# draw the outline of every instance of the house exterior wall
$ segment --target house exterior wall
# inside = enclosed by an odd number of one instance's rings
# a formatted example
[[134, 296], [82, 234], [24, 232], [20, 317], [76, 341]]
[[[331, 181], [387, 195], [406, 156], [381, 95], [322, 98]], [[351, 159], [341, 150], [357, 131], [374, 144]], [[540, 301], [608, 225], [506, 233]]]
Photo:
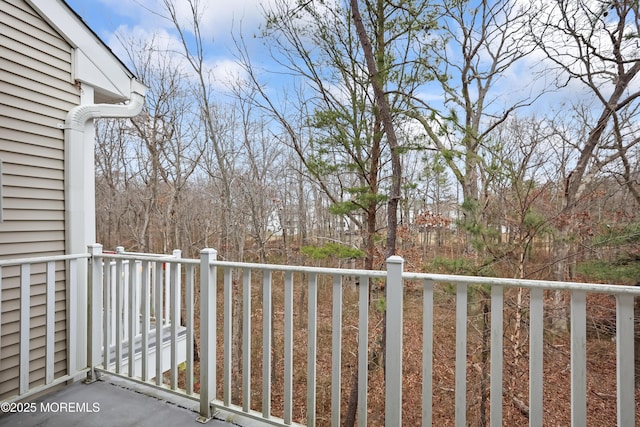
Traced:
[[[68, 111], [80, 102], [80, 92], [74, 83], [73, 68], [73, 48], [23, 0], [0, 0], [0, 160], [2, 164], [2, 211], [0, 226], [0, 259], [65, 254], [64, 120]], [[15, 394], [18, 386], [19, 290], [19, 270], [7, 267], [2, 270], [0, 318], [0, 399]], [[45, 275], [44, 266], [33, 266], [31, 284], [30, 385], [44, 383], [44, 365]], [[63, 262], [56, 266], [56, 278], [55, 377], [66, 374], [66, 310], [65, 267]]]

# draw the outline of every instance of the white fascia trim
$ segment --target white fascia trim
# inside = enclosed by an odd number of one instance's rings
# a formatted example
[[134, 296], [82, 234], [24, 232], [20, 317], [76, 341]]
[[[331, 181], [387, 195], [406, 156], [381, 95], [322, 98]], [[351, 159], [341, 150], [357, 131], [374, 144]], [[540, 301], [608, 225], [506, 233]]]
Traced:
[[104, 44], [70, 8], [61, 0], [26, 0], [37, 12], [45, 20], [75, 49], [75, 57], [73, 63], [73, 79], [92, 86], [98, 91], [108, 93], [110, 98], [120, 100], [129, 99], [130, 79], [134, 77], [131, 73]]

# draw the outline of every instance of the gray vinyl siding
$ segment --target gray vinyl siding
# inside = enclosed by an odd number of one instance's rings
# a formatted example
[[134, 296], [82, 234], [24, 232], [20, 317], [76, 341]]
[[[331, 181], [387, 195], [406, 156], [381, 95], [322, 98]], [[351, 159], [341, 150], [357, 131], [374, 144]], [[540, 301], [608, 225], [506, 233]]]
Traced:
[[[63, 124], [68, 111], [80, 102], [78, 90], [73, 82], [71, 46], [23, 0], [0, 0], [0, 159], [2, 163], [2, 198], [3, 220], [0, 224], [0, 259], [5, 259], [65, 254], [64, 143]], [[7, 267], [2, 270], [2, 287], [0, 313], [0, 400], [17, 393], [19, 373], [19, 271], [17, 267]], [[44, 383], [45, 327], [45, 265], [33, 265], [30, 292], [31, 314], [29, 337], [30, 341], [30, 382], [33, 386]], [[55, 377], [66, 374], [66, 292], [64, 263], [57, 263], [55, 277]]]

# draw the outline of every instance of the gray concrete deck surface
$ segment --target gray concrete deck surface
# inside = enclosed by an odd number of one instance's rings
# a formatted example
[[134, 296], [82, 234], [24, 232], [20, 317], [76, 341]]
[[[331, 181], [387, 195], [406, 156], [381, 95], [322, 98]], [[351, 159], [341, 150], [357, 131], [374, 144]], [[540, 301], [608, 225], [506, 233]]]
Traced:
[[194, 401], [116, 378], [105, 376], [100, 380], [90, 384], [78, 382], [62, 388], [32, 401], [28, 409], [35, 412], [4, 414], [0, 415], [0, 427], [22, 426], [27, 427], [39, 426], [64, 427], [80, 426], [111, 427], [157, 427], [168, 426], [191, 427], [232, 427], [234, 424], [213, 418], [205, 424], [196, 422], [198, 403]]

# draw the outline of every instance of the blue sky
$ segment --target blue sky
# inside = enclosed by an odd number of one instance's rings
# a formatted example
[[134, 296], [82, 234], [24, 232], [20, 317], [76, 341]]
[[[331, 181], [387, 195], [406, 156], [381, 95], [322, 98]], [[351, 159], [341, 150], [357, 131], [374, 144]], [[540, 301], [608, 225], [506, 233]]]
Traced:
[[[66, 0], [73, 10], [80, 15], [85, 22], [123, 61], [126, 57], [115, 34], [133, 35], [139, 39], [149, 38], [154, 34], [158, 34], [168, 43], [177, 43], [176, 33], [171, 22], [159, 15], [164, 12], [161, 0]], [[216, 74], [238, 73], [232, 53], [233, 41], [231, 36], [232, 32], [237, 34], [240, 29], [247, 35], [246, 40], [253, 41], [253, 34], [256, 34], [263, 19], [261, 3], [268, 7], [272, 0], [219, 0], [211, 1], [205, 0], [200, 3], [204, 5], [202, 24], [203, 38], [206, 42], [206, 56], [215, 69]], [[176, 0], [178, 11], [187, 14], [186, 0]]]
[[[263, 21], [262, 8], [268, 8], [278, 0], [199, 0], [204, 7], [202, 21], [203, 39], [209, 42], [205, 45], [207, 62], [218, 81], [228, 80], [228, 76], [243, 75], [235, 60], [233, 50], [232, 30], [236, 35], [242, 30], [254, 63], [264, 65], [274, 72], [274, 63], [268, 61], [262, 39], [253, 37], [260, 32], [260, 26]], [[65, 0], [77, 12], [94, 32], [123, 60], [127, 58], [115, 34], [119, 33], [139, 39], [150, 39], [154, 34], [167, 44], [178, 43], [176, 33], [171, 22], [161, 16], [163, 12], [163, 0]], [[508, 102], [518, 89], [527, 91], [526, 85], [531, 82], [531, 68], [545, 59], [538, 55], [533, 55], [509, 70], [498, 89], [502, 88]], [[440, 91], [425, 87], [424, 97], [431, 102], [438, 102], [442, 97]], [[186, 0], [174, 0], [179, 11], [183, 12], [184, 17], [187, 13]], [[271, 84], [283, 77], [272, 74], [268, 80]], [[537, 84], [550, 84], [539, 80]], [[558, 98], [554, 96], [556, 103]]]
[[[107, 41], [119, 27], [153, 29], [167, 29], [171, 27], [170, 23], [158, 15], [163, 12], [162, 0], [66, 0], [69, 5], [81, 16], [98, 35]], [[241, 22], [243, 27], [250, 29], [255, 28], [262, 19], [260, 4], [269, 5], [270, 1], [256, 0], [218, 0], [200, 2], [204, 5], [203, 24], [204, 35], [220, 41], [223, 45], [229, 36], [232, 26], [238, 27]], [[187, 13], [186, 0], [177, 0], [176, 4], [178, 9]]]
[[121, 24], [131, 24], [135, 22], [119, 13], [116, 8], [109, 7], [101, 1], [97, 0], [88, 1], [86, 0], [66, 0], [69, 5], [77, 12], [94, 31], [104, 39], [109, 37]]

